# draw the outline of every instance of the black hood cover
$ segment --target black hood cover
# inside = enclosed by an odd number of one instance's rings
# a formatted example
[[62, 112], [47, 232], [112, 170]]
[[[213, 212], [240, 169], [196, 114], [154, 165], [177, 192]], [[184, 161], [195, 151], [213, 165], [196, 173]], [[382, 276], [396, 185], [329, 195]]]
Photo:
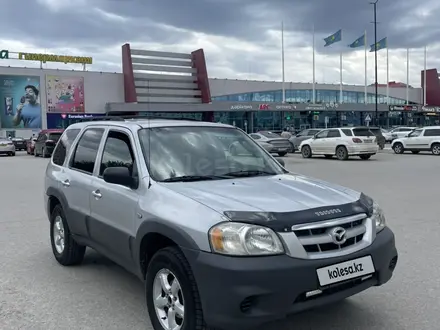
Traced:
[[310, 223], [355, 215], [362, 213], [366, 213], [369, 217], [373, 210], [373, 200], [365, 194], [361, 193], [360, 197], [356, 202], [345, 204], [321, 207], [304, 210], [288, 212], [270, 212], [236, 211], [225, 211], [224, 215], [232, 221], [259, 225], [267, 227], [277, 232], [288, 232], [292, 231], [292, 226], [294, 225]]

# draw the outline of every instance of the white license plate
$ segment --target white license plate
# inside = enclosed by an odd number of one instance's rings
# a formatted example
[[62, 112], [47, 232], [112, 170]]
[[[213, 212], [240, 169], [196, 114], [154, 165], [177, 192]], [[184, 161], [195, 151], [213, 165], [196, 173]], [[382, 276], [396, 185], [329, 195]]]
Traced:
[[364, 142], [367, 143], [372, 143], [373, 140], [371, 139], [365, 139]]
[[374, 273], [375, 271], [374, 265], [371, 256], [364, 257], [337, 264], [317, 269], [317, 273], [320, 285], [325, 286], [347, 280], [368, 275]]

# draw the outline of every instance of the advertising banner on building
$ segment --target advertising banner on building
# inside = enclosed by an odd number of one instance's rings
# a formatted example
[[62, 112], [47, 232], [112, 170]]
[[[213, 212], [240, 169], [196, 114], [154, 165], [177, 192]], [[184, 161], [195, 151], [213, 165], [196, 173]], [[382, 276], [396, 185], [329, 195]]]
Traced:
[[34, 129], [41, 128], [42, 124], [42, 114], [40, 100], [40, 77], [36, 76], [0, 75], [0, 128], [7, 129], [29, 128]]
[[82, 77], [53, 76], [47, 75], [46, 78], [47, 108], [47, 112], [66, 113], [82, 113], [85, 111], [84, 104], [84, 78]]
[[81, 113], [83, 114], [77, 113], [47, 113], [47, 129], [59, 129], [66, 128], [70, 125], [85, 119], [89, 119], [106, 116], [104, 113]]

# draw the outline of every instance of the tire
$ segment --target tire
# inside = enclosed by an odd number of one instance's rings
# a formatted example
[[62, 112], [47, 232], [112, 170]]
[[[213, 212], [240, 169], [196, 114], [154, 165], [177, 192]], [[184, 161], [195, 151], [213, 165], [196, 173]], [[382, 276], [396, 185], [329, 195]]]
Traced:
[[162, 326], [161, 322], [168, 322], [162, 319], [163, 316], [167, 317], [169, 315], [166, 311], [170, 309], [167, 306], [161, 311], [164, 315], [159, 318], [153, 296], [164, 296], [163, 302], [174, 300], [170, 290], [170, 300], [166, 299], [163, 288], [158, 282], [155, 286], [156, 276], [162, 272], [163, 275], [167, 275], [167, 286], [171, 288], [176, 278], [178, 283], [177, 298], [175, 302], [178, 306], [183, 304], [184, 308], [183, 317], [183, 322], [179, 317], [175, 317], [176, 323], [183, 324], [181, 330], [208, 330], [204, 320], [200, 298], [196, 282], [193, 274], [188, 262], [181, 251], [175, 247], [167, 247], [157, 252], [152, 258], [148, 267], [145, 284], [147, 305], [149, 316], [154, 330], [164, 330], [168, 328]]
[[15, 156], [17, 154], [14, 152], [10, 154], [12, 155], [10, 156]]
[[363, 160], [367, 160], [371, 158], [371, 155], [360, 155], [359, 157]]
[[440, 143], [434, 143], [431, 147], [431, 151], [433, 155], [439, 156], [440, 154]]
[[327, 159], [329, 159], [333, 158], [333, 155], [325, 155], [323, 156]]
[[312, 156], [312, 151], [310, 147], [311, 146], [306, 145], [301, 148], [301, 153], [304, 159], [305, 158], [311, 158]]
[[347, 160], [348, 158], [348, 152], [345, 146], [340, 146], [336, 148], [336, 156], [338, 159], [339, 160]]
[[295, 149], [294, 145], [290, 142], [288, 143], [290, 143], [290, 147], [288, 153], [295, 153]]
[[403, 154], [404, 152], [404, 148], [402, 143], [398, 142], [394, 144], [392, 148], [393, 148], [393, 151], [397, 154]]
[[[50, 218], [50, 235], [52, 250], [55, 258], [60, 264], [64, 266], [68, 266], [80, 264], [83, 260], [85, 254], [86, 248], [85, 246], [82, 246], [75, 242], [70, 232], [66, 219], [65, 214], [62, 207], [58, 204], [51, 213]], [[56, 244], [56, 241], [60, 241], [62, 243], [58, 238], [59, 236], [63, 237], [64, 246]], [[55, 227], [59, 228], [60, 230], [56, 232]], [[59, 250], [57, 249], [57, 245], [61, 249]], [[59, 227], [57, 224], [63, 225]], [[58, 234], [62, 231], [61, 235]]]
[[47, 158], [48, 156], [46, 150], [45, 146], [44, 148], [43, 146], [42, 152], [42, 156], [43, 158]]
[[287, 153], [288, 152], [279, 152], [278, 154], [280, 157], [284, 157]]
[[420, 151], [414, 150], [410, 152], [414, 153], [412, 154], [419, 154]]

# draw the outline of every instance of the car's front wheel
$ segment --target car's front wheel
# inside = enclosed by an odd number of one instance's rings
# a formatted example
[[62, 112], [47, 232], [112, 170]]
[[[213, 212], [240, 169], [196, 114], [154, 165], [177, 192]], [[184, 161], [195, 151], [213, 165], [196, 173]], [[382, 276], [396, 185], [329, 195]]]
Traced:
[[301, 153], [304, 159], [305, 158], [311, 158], [312, 156], [312, 151], [310, 147], [311, 146], [306, 145], [301, 148]]
[[78, 264], [80, 264], [84, 258], [86, 247], [78, 244], [73, 238], [69, 229], [62, 206], [58, 203], [53, 210], [50, 217], [50, 235], [52, 250], [55, 258], [61, 265], [68, 266]]
[[188, 262], [182, 252], [177, 247], [167, 247], [157, 252], [152, 258], [149, 264], [145, 281], [147, 306], [151, 322], [155, 330], [208, 330], [204, 322], [200, 299], [196, 282]]
[[402, 154], [404, 152], [404, 148], [402, 143], [398, 142], [394, 144], [392, 148], [393, 148], [393, 151], [397, 154]]

